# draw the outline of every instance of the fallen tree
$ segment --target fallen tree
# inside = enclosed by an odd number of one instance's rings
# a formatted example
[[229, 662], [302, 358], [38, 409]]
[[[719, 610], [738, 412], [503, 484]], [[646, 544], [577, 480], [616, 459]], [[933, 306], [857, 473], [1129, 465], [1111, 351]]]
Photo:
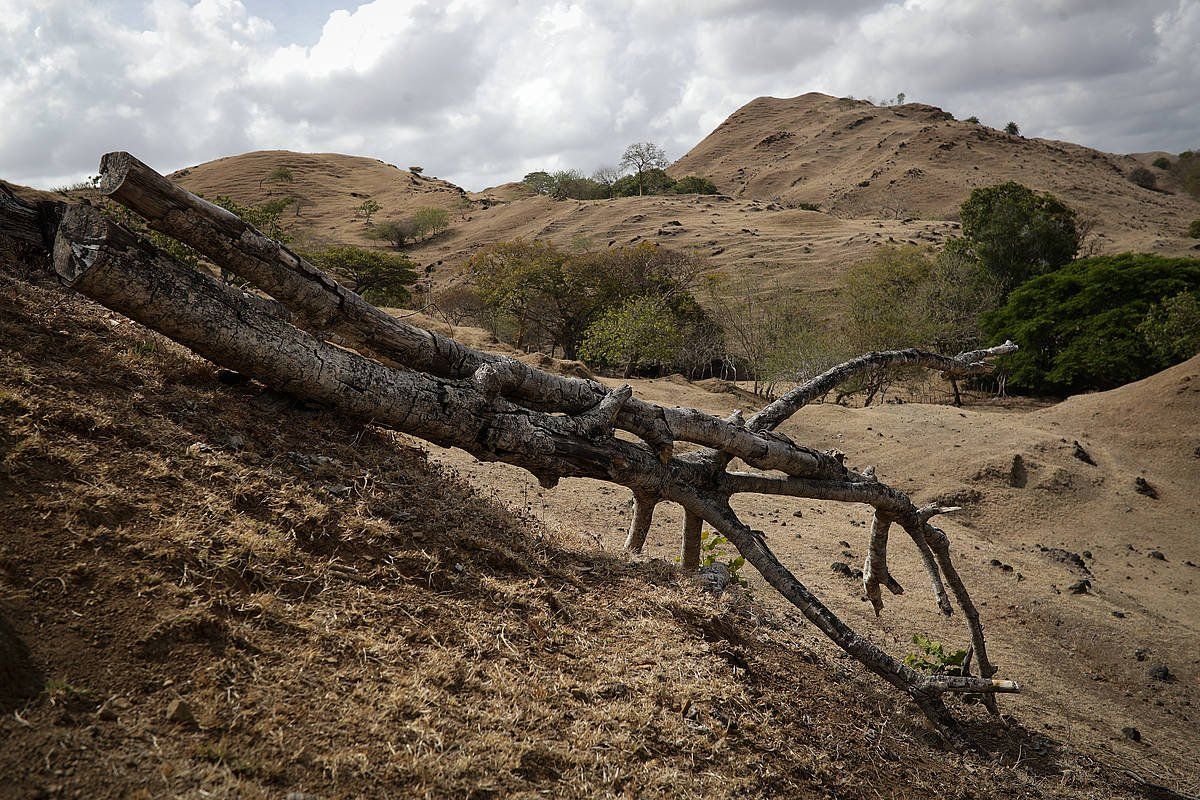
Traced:
[[[941, 700], [946, 692], [978, 693], [995, 713], [994, 693], [1020, 691], [1016, 682], [994, 679], [979, 616], [951, 558], [948, 537], [930, 520], [954, 508], [917, 507], [906, 494], [879, 481], [872, 470], [852, 471], [839, 453], [825, 453], [795, 443], [774, 429], [806, 405], [862, 372], [897, 366], [920, 366], [958, 377], [986, 372], [988, 358], [1015, 350], [1013, 344], [948, 357], [915, 349], [872, 353], [844, 363], [794, 389], [753, 416], [722, 419], [692, 409], [666, 408], [634, 398], [628, 385], [612, 391], [598, 382], [551, 374], [506, 357], [481, 352], [389, 316], [239, 218], [183, 190], [126, 153], [114, 153], [102, 160], [100, 190], [144, 219], [149, 228], [172, 236], [269, 295], [273, 301], [221, 282], [175, 260], [95, 208], [33, 209], [16, 201], [0, 205], [0, 221], [20, 220], [27, 239], [42, 230], [61, 280], [84, 295], [179, 342], [209, 360], [284, 391], [443, 446], [462, 448], [479, 458], [521, 466], [550, 488], [563, 477], [586, 477], [620, 484], [632, 490], [635, 505], [626, 548], [641, 551], [658, 502], [675, 502], [685, 509], [680, 562], [686, 571], [698, 567], [701, 526], [706, 523], [724, 535], [763, 577], [839, 647], [912, 698], [925, 715], [957, 746], [971, 745]], [[924, 674], [909, 668], [854, 631], [827, 608], [773, 554], [760, 532], [751, 529], [732, 510], [729, 499], [740, 493], [785, 495], [866, 504], [874, 509], [863, 587], [877, 614], [883, 607], [881, 588], [903, 592], [886, 567], [890, 527], [897, 524], [912, 540], [928, 573], [939, 610], [951, 614], [951, 595], [966, 619], [971, 653], [961, 675]], [[729, 469], [736, 458], [755, 472]], [[51, 234], [42, 220], [62, 218]], [[701, 447], [676, 453], [678, 442]], [[980, 676], [969, 673], [972, 657]]]

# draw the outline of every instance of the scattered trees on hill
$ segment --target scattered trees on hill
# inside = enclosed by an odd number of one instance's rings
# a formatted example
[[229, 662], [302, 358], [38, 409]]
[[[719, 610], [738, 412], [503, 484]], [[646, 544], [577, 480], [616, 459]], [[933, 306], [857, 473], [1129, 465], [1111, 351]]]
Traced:
[[1194, 341], [1193, 297], [1200, 292], [1200, 261], [1143, 254], [1126, 254], [1083, 259], [1031, 280], [1010, 293], [1001, 309], [983, 316], [983, 332], [994, 338], [1010, 335], [1022, 348], [1007, 359], [1006, 368], [1010, 371], [1009, 386], [1029, 392], [1059, 395], [1095, 389], [1106, 389], [1146, 377], [1187, 354]]
[[619, 162], [620, 168], [632, 170], [639, 191], [639, 195], [644, 194], [644, 176], [647, 171], [654, 169], [665, 169], [669, 163], [664, 150], [653, 142], [640, 142], [629, 145], [624, 152]]
[[685, 176], [677, 180], [672, 179], [663, 169], [655, 168], [646, 171], [639, 177], [632, 175], [623, 175], [617, 170], [606, 168], [596, 172], [590, 179], [577, 170], [563, 170], [552, 172], [539, 171], [527, 174], [523, 180], [524, 184], [535, 192], [557, 199], [589, 200], [631, 196], [673, 194], [716, 194], [718, 190], [712, 181], [700, 176]]
[[1049, 193], [1038, 194], [1018, 183], [1008, 182], [999, 185], [974, 189], [960, 210], [963, 237], [970, 251], [1007, 291], [1032, 277], [1068, 264], [1076, 255], [1081, 244], [1075, 212]]
[[[696, 257], [648, 244], [598, 251], [564, 251], [548, 241], [515, 241], [496, 244], [477, 252], [468, 263], [471, 279], [482, 303], [492, 312], [488, 320], [494, 334], [521, 348], [546, 346], [569, 359], [579, 358], [581, 345], [591, 326], [608, 312], [621, 308], [630, 298], [653, 298], [673, 316], [675, 327], [684, 333], [703, 326], [707, 317], [691, 295], [702, 265]], [[597, 338], [590, 352], [613, 366], [618, 346], [612, 336]], [[634, 359], [635, 366], [646, 360], [662, 361], [661, 352], [649, 343], [642, 343], [641, 352], [656, 356]], [[636, 315], [643, 332], [648, 330], [648, 307], [630, 308], [625, 313]]]

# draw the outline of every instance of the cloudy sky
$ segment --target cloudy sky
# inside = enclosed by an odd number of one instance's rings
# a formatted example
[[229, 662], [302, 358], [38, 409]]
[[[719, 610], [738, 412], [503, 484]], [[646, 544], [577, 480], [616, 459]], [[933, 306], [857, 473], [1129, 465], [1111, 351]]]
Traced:
[[587, 171], [616, 161], [626, 143], [655, 140], [675, 159], [740, 106], [759, 95], [790, 97], [810, 91], [884, 99], [900, 93], [997, 127], [1015, 119], [1026, 135], [1061, 138], [1116, 152], [1200, 148], [1200, 0], [586, 0], [582, 2], [527, 0], [381, 0], [360, 4], [343, 0], [0, 0], [0, 178], [46, 188], [91, 174], [106, 150], [126, 149], [164, 171], [258, 148], [346, 152], [424, 168], [473, 190], [520, 177], [532, 169], [574, 167]]

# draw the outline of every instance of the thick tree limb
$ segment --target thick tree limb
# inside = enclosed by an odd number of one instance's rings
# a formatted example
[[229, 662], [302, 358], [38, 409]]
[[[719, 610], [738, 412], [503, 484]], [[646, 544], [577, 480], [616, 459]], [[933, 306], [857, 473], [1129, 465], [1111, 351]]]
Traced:
[[[655, 504], [667, 499], [685, 508], [684, 564], [691, 569], [699, 559], [699, 530], [704, 521], [724, 535], [761, 574], [827, 636], [877, 674], [909, 694], [928, 717], [960, 745], [965, 742], [939, 698], [945, 692], [1018, 692], [1015, 682], [993, 680], [977, 612], [951, 561], [948, 542], [904, 493], [845, 467], [841, 457], [801, 446], [771, 429], [809, 400], [794, 392], [748, 421], [735, 415], [726, 421], [692, 409], [665, 408], [634, 398], [628, 386], [612, 392], [599, 383], [551, 375], [519, 362], [484, 353], [393, 319], [246, 224], [170, 183], [125, 153], [105, 157], [103, 188], [142, 215], [156, 229], [175, 236], [272, 295], [289, 313], [183, 266], [89, 208], [72, 209], [62, 221], [55, 246], [55, 266], [63, 280], [94, 299], [186, 345], [207, 358], [276, 387], [445, 446], [459, 447], [485, 460], [498, 460], [524, 467], [549, 487], [561, 477], [590, 477], [630, 487], [636, 501], [626, 546], [635, 551], [643, 546]], [[790, 495], [868, 504], [876, 510], [867, 567], [869, 596], [882, 585], [901, 591], [886, 569], [887, 526], [899, 523], [919, 547], [945, 611], [950, 606], [940, 579], [944, 576], [967, 620], [982, 677], [929, 676], [914, 672], [853, 631], [817, 600], [729, 508], [729, 497], [740, 492]], [[915, 351], [871, 355], [830, 372], [845, 376], [886, 364], [917, 364], [947, 371], [976, 370], [991, 351], [950, 358]], [[673, 442], [686, 441], [712, 448], [704, 454], [673, 455]], [[726, 472], [725, 465], [734, 457], [773, 475]], [[646, 445], [613, 436], [614, 427], [635, 433]], [[357, 353], [322, 341], [334, 334]]]

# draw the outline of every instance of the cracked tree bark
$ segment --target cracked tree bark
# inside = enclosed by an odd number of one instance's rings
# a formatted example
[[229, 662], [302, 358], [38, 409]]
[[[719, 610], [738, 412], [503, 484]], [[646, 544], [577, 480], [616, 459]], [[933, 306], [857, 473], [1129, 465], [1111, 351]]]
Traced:
[[[738, 413], [725, 420], [691, 409], [661, 407], [635, 398], [628, 386], [611, 392], [600, 383], [550, 374], [509, 359], [477, 351], [445, 337], [404, 324], [373, 307], [304, 260], [235, 217], [176, 186], [128, 154], [108, 154], [102, 163], [101, 190], [145, 218], [150, 227], [179, 239], [271, 295], [285, 310], [182, 265], [90, 207], [67, 208], [54, 241], [54, 267], [64, 282], [106, 306], [172, 338], [210, 360], [280, 389], [447, 447], [459, 447], [484, 460], [504, 461], [529, 470], [546, 487], [564, 477], [589, 477], [630, 487], [636, 501], [626, 547], [635, 552], [643, 546], [657, 502], [680, 503], [686, 518], [681, 561], [690, 570], [698, 562], [700, 526], [705, 522], [725, 536], [763, 577], [838, 646], [912, 698], [929, 719], [958, 747], [971, 745], [941, 701], [946, 692], [982, 693], [994, 711], [994, 693], [1020, 691], [1015, 682], [994, 679], [978, 615], [951, 561], [948, 538], [928, 521], [946, 508], [917, 508], [905, 494], [877, 480], [872, 469], [860, 473], [845, 467], [842, 456], [800, 446], [773, 430], [804, 406], [859, 372], [897, 365], [919, 365], [958, 376], [985, 372], [987, 359], [1017, 349], [1011, 344], [951, 357], [913, 350], [868, 354], [818, 376], [744, 421]], [[887, 570], [887, 530], [898, 523], [918, 547], [942, 612], [951, 613], [945, 583], [964, 613], [980, 677], [919, 674], [886, 653], [838, 619], [773, 554], [759, 533], [746, 526], [729, 507], [730, 497], [745, 491], [867, 504], [876, 510], [863, 586], [878, 613], [883, 607], [878, 585], [901, 591]], [[682, 455], [674, 453], [675, 442], [698, 444], [704, 449]], [[765, 474], [729, 471], [734, 458]], [[639, 438], [634, 443], [613, 435], [618, 428]]]

